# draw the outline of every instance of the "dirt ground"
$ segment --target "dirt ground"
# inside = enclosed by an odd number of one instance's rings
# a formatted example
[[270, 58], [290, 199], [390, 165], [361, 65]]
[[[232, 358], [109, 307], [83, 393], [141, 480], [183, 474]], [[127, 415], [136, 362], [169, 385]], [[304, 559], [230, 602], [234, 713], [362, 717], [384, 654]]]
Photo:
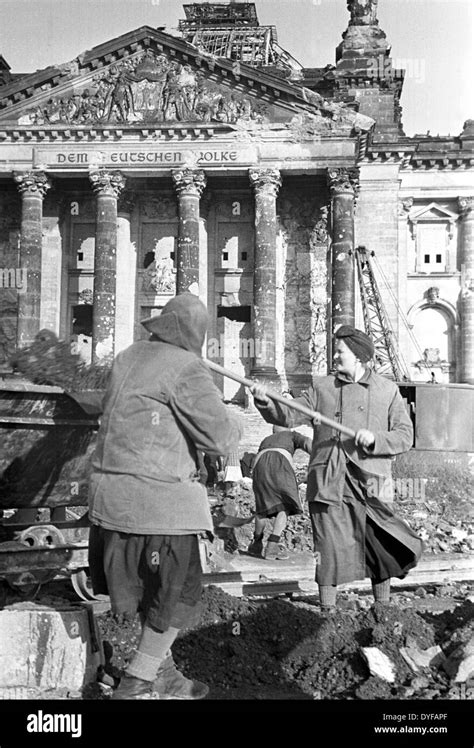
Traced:
[[[421, 587], [416, 590], [393, 593], [390, 606], [374, 605], [370, 594], [339, 593], [337, 613], [330, 615], [322, 614], [317, 597], [305, 596], [283, 596], [271, 599], [236, 598], [213, 586], [205, 588], [203, 614], [199, 626], [181, 633], [174, 645], [175, 660], [184, 673], [208, 683], [211, 699], [241, 699], [366, 700], [415, 699], [436, 700], [474, 697], [474, 680], [461, 684], [454, 683], [449, 673], [453, 654], [474, 635], [474, 584], [459, 583], [450, 585]], [[110, 698], [113, 679], [118, 677], [137, 641], [140, 624], [115, 621], [109, 612], [97, 617], [107, 657], [105, 684], [95, 684], [86, 689], [83, 698]], [[394, 668], [393, 683], [371, 673], [362, 652], [362, 647], [375, 647], [388, 657]], [[437, 645], [441, 648], [431, 666], [413, 668], [400, 651], [423, 652]]]
[[[330, 617], [322, 613], [318, 597], [293, 593], [272, 598], [234, 597], [215, 587], [207, 587], [204, 592], [202, 617], [199, 626], [181, 633], [174, 645], [175, 661], [186, 675], [200, 679], [210, 686], [209, 699], [380, 700], [416, 699], [437, 700], [474, 698], [474, 679], [455, 684], [452, 660], [456, 661], [456, 652], [474, 636], [474, 582], [397, 588], [388, 607], [373, 604], [372, 594], [340, 591], [336, 613]], [[403, 501], [397, 511], [419, 532], [425, 529], [425, 549], [431, 553], [471, 551], [472, 517], [463, 503], [448, 503], [435, 510], [428, 497], [424, 503]], [[249, 516], [255, 509], [250, 479], [233, 486], [213, 485], [208, 488], [217, 535], [223, 543], [226, 555], [231, 558], [246, 548], [252, 537], [253, 523], [238, 528], [219, 530], [217, 526], [224, 515]], [[107, 656], [105, 684], [96, 685], [83, 694], [85, 698], [110, 698], [112, 684], [119, 676], [137, 640], [139, 622], [118, 624], [108, 612], [98, 618]], [[290, 519], [282, 543], [290, 553], [313, 550], [309, 517], [305, 513]], [[393, 682], [371, 673], [362, 648], [375, 647], [393, 663]], [[418, 665], [406, 657], [407, 651], [421, 656], [428, 650], [436, 655], [430, 665]], [[296, 464], [302, 498], [304, 494], [305, 455]], [[269, 521], [266, 536], [272, 527]]]
[[[387, 700], [474, 700], [474, 581], [410, 586], [408, 577], [406, 587], [396, 587], [389, 606], [373, 605], [372, 595], [367, 592], [339, 591], [336, 613], [328, 616], [321, 611], [318, 596], [292, 592], [272, 597], [234, 597], [214, 586], [205, 587], [203, 599], [203, 614], [198, 626], [180, 633], [173, 647], [176, 664], [186, 675], [206, 682], [210, 687], [209, 700], [305, 700], [364, 701]], [[98, 606], [96, 613], [106, 659], [105, 667], [96, 681], [87, 685], [80, 694], [42, 694], [40, 698], [70, 698], [86, 700], [108, 700], [138, 640], [139, 622], [117, 622], [111, 614]], [[463, 504], [452, 503], [435, 511], [428, 503], [424, 505], [403, 503], [397, 510], [419, 532], [428, 527], [427, 552], [472, 552], [472, 517]], [[248, 516], [255, 510], [250, 480], [244, 480], [238, 485], [224, 487], [221, 483], [208, 488], [216, 529], [226, 557], [232, 559], [245, 550], [252, 536], [253, 523], [238, 528], [219, 530], [218, 525], [223, 515]], [[289, 520], [282, 544], [290, 553], [313, 550], [309, 519], [306, 512]], [[69, 582], [46, 583], [34, 597], [37, 602], [60, 604], [62, 599], [78, 600]], [[386, 666], [392, 677], [370, 670], [363, 648], [377, 648], [380, 657], [389, 658]], [[455, 682], [456, 664], [462, 656], [470, 662], [470, 677]], [[18, 593], [4, 590], [0, 605], [6, 606], [18, 600]], [[304, 476], [304, 463], [297, 468], [301, 480]], [[463, 644], [468, 649], [460, 655]]]

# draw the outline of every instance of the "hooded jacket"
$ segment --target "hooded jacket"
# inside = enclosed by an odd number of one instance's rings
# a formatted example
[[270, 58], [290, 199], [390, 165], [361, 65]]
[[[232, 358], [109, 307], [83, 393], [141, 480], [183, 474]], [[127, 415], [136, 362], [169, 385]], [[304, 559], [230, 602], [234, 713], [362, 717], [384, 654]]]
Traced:
[[217, 456], [237, 449], [241, 433], [240, 424], [225, 408], [220, 393], [214, 384], [209, 370], [200, 356], [208, 321], [207, 310], [198, 298], [187, 292], [172, 299], [164, 308], [161, 315], [145, 322], [145, 327], [153, 333], [150, 340], [137, 342], [116, 356], [104, 402], [104, 409], [90, 478], [89, 514], [91, 521], [108, 529], [137, 534], [189, 534], [213, 529], [206, 490], [199, 480], [198, 451]]

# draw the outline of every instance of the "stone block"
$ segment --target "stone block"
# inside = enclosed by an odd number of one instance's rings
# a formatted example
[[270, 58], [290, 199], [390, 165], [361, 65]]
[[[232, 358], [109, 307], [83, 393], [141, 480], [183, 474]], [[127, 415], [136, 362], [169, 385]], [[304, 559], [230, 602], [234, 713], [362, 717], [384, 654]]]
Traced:
[[381, 650], [375, 647], [361, 647], [361, 652], [368, 665], [369, 669], [371, 675], [375, 675], [384, 680], [391, 683], [395, 682], [396, 673], [394, 664]]
[[444, 667], [453, 682], [465, 682], [474, 676], [474, 634], [469, 640], [452, 652]]
[[13, 605], [0, 611], [0, 691], [6, 689], [37, 689], [45, 692], [58, 690], [77, 691], [95, 678], [100, 659], [97, 644], [98, 636], [96, 627], [92, 633], [88, 610], [85, 606], [75, 605], [54, 608], [29, 602]]

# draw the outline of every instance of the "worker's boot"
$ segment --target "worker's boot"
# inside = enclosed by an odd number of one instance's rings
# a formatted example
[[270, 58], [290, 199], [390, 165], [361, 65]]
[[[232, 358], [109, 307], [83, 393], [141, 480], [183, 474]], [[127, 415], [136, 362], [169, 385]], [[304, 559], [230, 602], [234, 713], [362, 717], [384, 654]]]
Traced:
[[289, 556], [280, 546], [278, 542], [268, 540], [265, 552], [264, 558], [267, 560], [284, 560], [289, 558]]
[[133, 700], [156, 699], [160, 698], [158, 694], [154, 692], [154, 682], [145, 680], [124, 673], [117, 688], [114, 692], [111, 698], [113, 700]]
[[247, 552], [249, 555], [261, 558], [263, 557], [263, 538], [258, 538], [257, 540], [255, 537], [248, 547]]
[[172, 656], [170, 655], [162, 662], [157, 673], [157, 676], [153, 684], [153, 690], [156, 691], [160, 699], [172, 699], [195, 700], [206, 698], [210, 688], [205, 684], [197, 680], [192, 680], [185, 677], [177, 668]]

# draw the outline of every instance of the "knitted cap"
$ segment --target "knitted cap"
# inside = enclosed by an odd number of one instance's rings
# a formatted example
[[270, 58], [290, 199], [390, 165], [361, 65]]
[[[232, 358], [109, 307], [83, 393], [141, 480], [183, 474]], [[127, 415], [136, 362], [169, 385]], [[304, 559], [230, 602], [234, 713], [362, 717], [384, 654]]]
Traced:
[[375, 350], [374, 345], [370, 337], [362, 331], [347, 325], [342, 325], [335, 333], [335, 337], [342, 340], [360, 361], [362, 363], [366, 363], [373, 357]]

